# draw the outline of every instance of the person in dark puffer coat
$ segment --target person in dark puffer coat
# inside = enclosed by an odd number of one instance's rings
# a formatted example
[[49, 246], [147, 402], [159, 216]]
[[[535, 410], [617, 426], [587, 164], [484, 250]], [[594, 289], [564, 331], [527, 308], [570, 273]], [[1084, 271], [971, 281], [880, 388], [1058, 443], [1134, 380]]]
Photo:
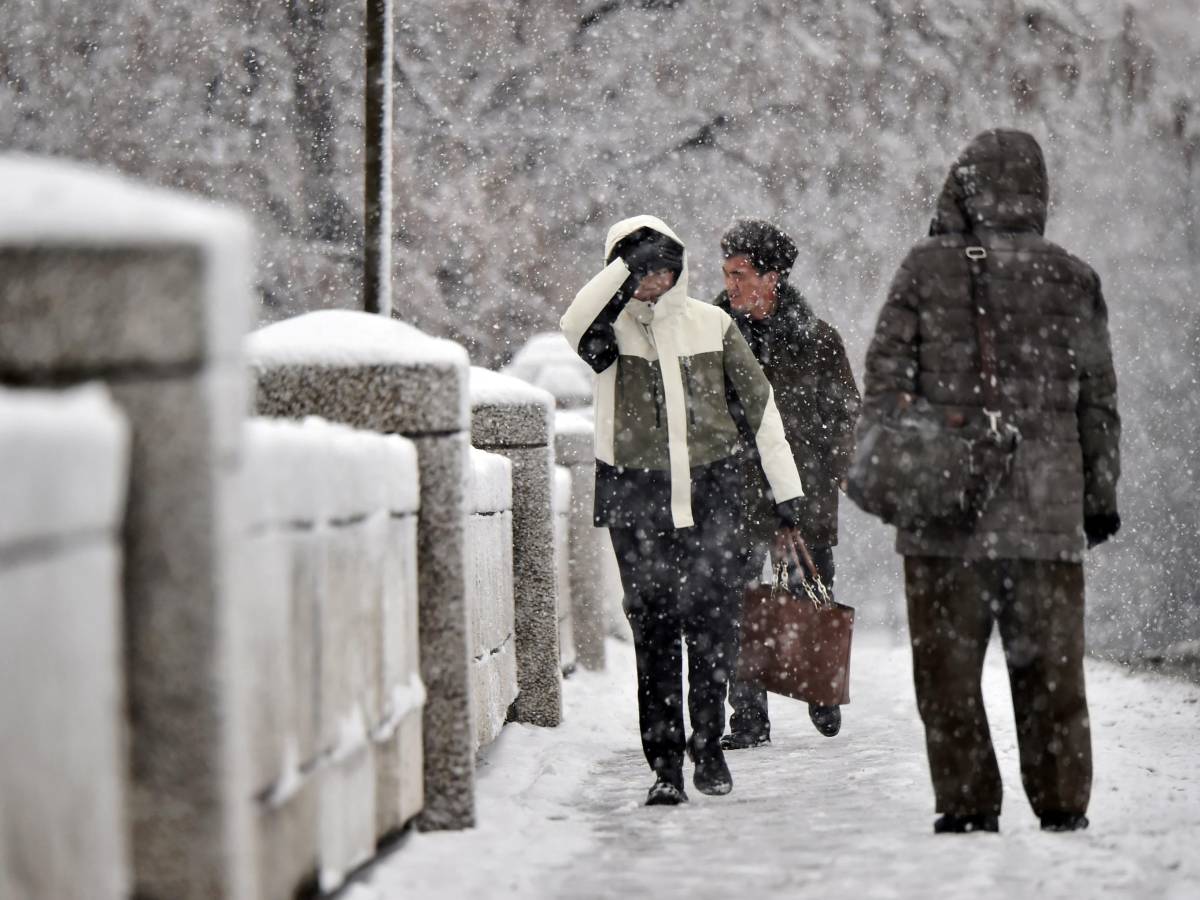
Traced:
[[983, 659], [994, 622], [1000, 629], [1010, 675], [1024, 789], [1045, 830], [1086, 828], [1092, 776], [1090, 733], [1084, 682], [1084, 587], [1081, 552], [1112, 537], [1121, 525], [1117, 505], [1120, 423], [1105, 303], [1098, 276], [1087, 264], [1044, 238], [1049, 183], [1042, 151], [1032, 135], [997, 129], [976, 136], [954, 165], [939, 199], [929, 238], [912, 248], [892, 282], [866, 358], [864, 422], [922, 398], [951, 422], [983, 421], [983, 394], [966, 248], [977, 244], [986, 249], [986, 283], [996, 338], [996, 370], [1003, 420], [1021, 433], [1011, 472], [973, 530], [899, 531], [896, 548], [903, 556], [918, 708], [924, 723], [938, 818], [935, 832], [997, 830], [1002, 788], [979, 687]]

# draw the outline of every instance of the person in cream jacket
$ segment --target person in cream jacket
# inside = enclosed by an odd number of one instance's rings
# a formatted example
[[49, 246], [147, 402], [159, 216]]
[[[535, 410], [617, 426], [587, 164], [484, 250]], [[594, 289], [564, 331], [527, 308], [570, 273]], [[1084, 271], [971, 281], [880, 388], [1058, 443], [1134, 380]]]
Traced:
[[[634, 635], [638, 675], [639, 716], [644, 755], [657, 777], [646, 802], [651, 805], [686, 802], [682, 771], [685, 752], [695, 761], [695, 788], [707, 794], [728, 794], [733, 783], [720, 746], [729, 669], [733, 665], [746, 559], [742, 534], [743, 479], [738, 453], [748, 445], [757, 453], [779, 517], [778, 549], [797, 562], [804, 545], [796, 529], [803, 489], [770, 385], [740, 331], [726, 311], [687, 296], [687, 252], [676, 234], [657, 217], [639, 216], [616, 223], [607, 234], [604, 269], [581, 289], [560, 322], [568, 341], [595, 372], [596, 525], [609, 528], [622, 579], [625, 611]], [[688, 646], [690, 737], [684, 738], [681, 635]]]

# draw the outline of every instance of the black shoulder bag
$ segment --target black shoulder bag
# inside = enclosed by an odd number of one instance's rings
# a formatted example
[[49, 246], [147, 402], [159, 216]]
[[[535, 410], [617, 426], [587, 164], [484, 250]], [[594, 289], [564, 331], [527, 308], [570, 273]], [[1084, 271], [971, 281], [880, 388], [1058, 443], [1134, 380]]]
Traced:
[[987, 422], [969, 421], [957, 427], [921, 398], [906, 409], [886, 413], [868, 412], [858, 426], [855, 451], [848, 474], [847, 494], [862, 510], [906, 531], [973, 527], [1010, 471], [1020, 436], [1014, 426], [1001, 422], [1001, 409], [996, 370], [996, 351], [987, 280], [987, 249], [968, 233], [967, 256]]

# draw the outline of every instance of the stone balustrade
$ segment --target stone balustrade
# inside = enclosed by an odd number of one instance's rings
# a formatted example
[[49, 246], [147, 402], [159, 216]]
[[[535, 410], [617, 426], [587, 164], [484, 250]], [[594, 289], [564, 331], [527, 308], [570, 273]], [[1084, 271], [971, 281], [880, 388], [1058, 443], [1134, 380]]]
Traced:
[[0, 692], [0, 896], [7, 898], [55, 898], [59, 900], [122, 900], [130, 894], [131, 878], [126, 806], [128, 791], [122, 715], [124, 704], [120, 530], [126, 493], [129, 426], [104, 389], [94, 386], [64, 391], [0, 389], [0, 653], [7, 685]]
[[261, 416], [300, 418], [312, 415], [379, 433], [405, 435], [416, 445], [419, 466], [418, 573], [420, 666], [427, 694], [423, 725], [425, 806], [420, 817], [424, 828], [463, 828], [474, 824], [474, 741], [471, 718], [464, 541], [468, 474], [467, 355], [460, 346], [426, 336], [414, 328], [381, 316], [327, 309], [265, 327], [247, 338], [246, 351], [257, 380], [256, 409]]
[[409, 441], [310, 419], [299, 422], [256, 418], [247, 425], [244, 496], [251, 511], [245, 557], [248, 603], [236, 611], [237, 655], [253, 663], [238, 725], [248, 737], [258, 828], [258, 875], [262, 897], [287, 897], [309, 883], [329, 891], [420, 811], [423, 803], [422, 713], [425, 691], [418, 672], [417, 535], [419, 484], [416, 448]]
[[[0, 649], [20, 674], [21, 691], [0, 691], [0, 895], [22, 898], [282, 898], [333, 891], [413, 822], [426, 829], [470, 827], [474, 821], [474, 762], [509, 719], [550, 726], [562, 720], [562, 672], [575, 661], [571, 535], [577, 532], [576, 473], [556, 464], [550, 395], [509, 377], [469, 367], [462, 348], [385, 317], [332, 309], [279, 322], [245, 337], [252, 267], [247, 224], [238, 214], [66, 164], [0, 157], [0, 182], [12, 215], [0, 220]], [[16, 759], [49, 759], [30, 779]], [[53, 707], [62, 733], [35, 713]], [[12, 415], [27, 402], [48, 413]]]
[[470, 658], [476, 749], [484, 747], [497, 737], [506, 720], [507, 714], [518, 693], [515, 636], [512, 463], [504, 457], [472, 448], [470, 452], [471, 476], [467, 530], [467, 575], [471, 639]]

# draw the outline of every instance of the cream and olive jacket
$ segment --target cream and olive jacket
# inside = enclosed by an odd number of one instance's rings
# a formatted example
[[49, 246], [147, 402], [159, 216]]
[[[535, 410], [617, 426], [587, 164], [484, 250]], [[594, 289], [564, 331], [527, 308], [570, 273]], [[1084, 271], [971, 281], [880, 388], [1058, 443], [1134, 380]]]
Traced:
[[[796, 525], [802, 486], [770, 385], [739, 329], [726, 311], [687, 296], [687, 256], [675, 285], [652, 304], [630, 299], [633, 287], [629, 269], [621, 258], [615, 258], [578, 293], [559, 324], [573, 347], [595, 371], [596, 524], [608, 526], [654, 525], [681, 528], [693, 526], [693, 491], [719, 490], [738, 478], [736, 462], [730, 464], [744, 442], [754, 443], [783, 525]], [[620, 221], [608, 232], [605, 259], [619, 240], [645, 226], [679, 240], [666, 224], [650, 215]]]

